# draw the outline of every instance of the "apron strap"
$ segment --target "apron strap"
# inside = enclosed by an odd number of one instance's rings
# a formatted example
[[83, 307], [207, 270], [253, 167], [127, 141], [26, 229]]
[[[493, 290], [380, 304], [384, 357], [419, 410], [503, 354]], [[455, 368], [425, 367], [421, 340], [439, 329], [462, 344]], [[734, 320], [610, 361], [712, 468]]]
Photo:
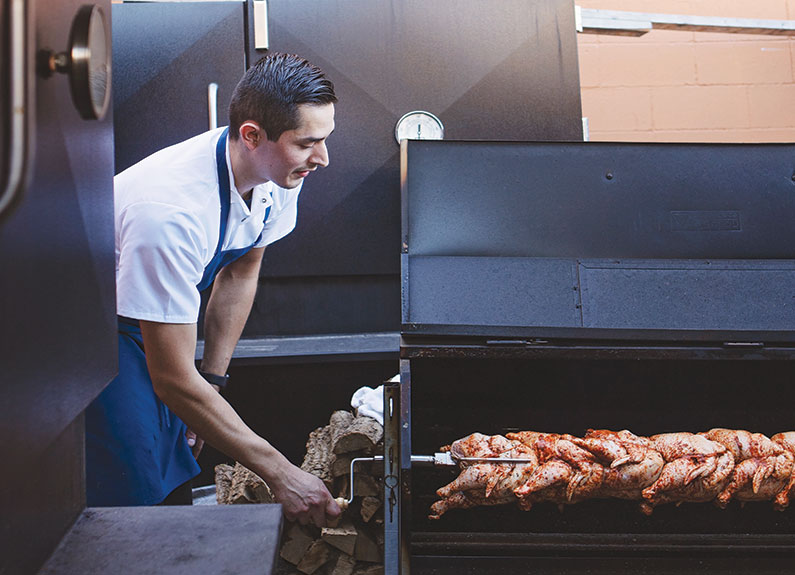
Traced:
[[228, 127], [224, 129], [218, 140], [216, 147], [216, 162], [219, 184], [219, 192], [221, 207], [221, 216], [219, 238], [215, 253], [216, 257], [221, 251], [226, 232], [230, 207], [230, 200], [231, 188], [226, 158], [226, 144], [228, 136]]
[[[198, 291], [202, 291], [211, 285], [217, 273], [221, 268], [237, 259], [246, 253], [261, 240], [263, 231], [251, 246], [224, 251], [222, 249], [227, 227], [230, 209], [230, 199], [231, 189], [226, 158], [226, 144], [228, 137], [228, 128], [226, 128], [219, 138], [216, 148], [216, 160], [218, 176], [221, 208], [221, 218], [218, 244], [213, 257], [206, 267], [201, 281], [197, 286]], [[267, 220], [271, 209], [268, 205], [263, 221], [263, 225]]]
[[226, 233], [230, 208], [230, 199], [231, 189], [226, 158], [226, 144], [228, 136], [228, 128], [226, 128], [219, 138], [216, 147], [216, 163], [219, 186], [219, 196], [221, 208], [219, 238], [213, 257], [204, 270], [203, 276], [196, 288], [200, 291], [206, 289], [213, 281], [217, 272], [223, 265], [223, 256], [222, 247]]

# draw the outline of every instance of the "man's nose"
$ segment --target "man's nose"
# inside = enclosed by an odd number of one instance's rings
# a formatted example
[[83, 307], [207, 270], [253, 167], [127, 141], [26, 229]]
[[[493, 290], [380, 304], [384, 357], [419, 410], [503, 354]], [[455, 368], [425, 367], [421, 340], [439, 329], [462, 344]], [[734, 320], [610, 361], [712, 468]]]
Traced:
[[329, 160], [328, 151], [325, 142], [318, 142], [313, 148], [313, 154], [310, 159], [311, 162], [319, 167], [325, 167], [329, 164]]

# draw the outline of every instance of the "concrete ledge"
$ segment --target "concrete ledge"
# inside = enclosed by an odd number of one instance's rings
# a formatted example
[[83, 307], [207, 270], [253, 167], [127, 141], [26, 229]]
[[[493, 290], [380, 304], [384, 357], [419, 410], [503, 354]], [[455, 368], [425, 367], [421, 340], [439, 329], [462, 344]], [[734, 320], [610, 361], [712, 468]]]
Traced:
[[103, 575], [114, 574], [137, 575], [195, 575], [201, 573], [231, 573], [269, 575], [273, 570], [281, 531], [282, 511], [279, 504], [223, 506], [181, 506], [106, 508], [86, 508], [41, 570], [38, 575]]

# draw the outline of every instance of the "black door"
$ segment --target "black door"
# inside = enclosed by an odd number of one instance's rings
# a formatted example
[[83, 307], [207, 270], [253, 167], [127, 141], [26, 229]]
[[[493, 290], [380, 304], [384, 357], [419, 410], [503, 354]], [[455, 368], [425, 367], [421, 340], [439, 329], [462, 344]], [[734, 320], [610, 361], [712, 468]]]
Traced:
[[[0, 221], [0, 369], [0, 460], [4, 465], [0, 480], [0, 573], [34, 573], [85, 505], [83, 459], [83, 410], [116, 373], [114, 250], [112, 181], [113, 171], [113, 138], [110, 112], [101, 120], [84, 120], [74, 103], [68, 75], [56, 72], [47, 77], [36, 66], [37, 56], [67, 51], [73, 21], [82, 7], [82, 0], [16, 1], [2, 3], [3, 47], [1, 97], [3, 108], [2, 164], [4, 192], [19, 188], [21, 196], [8, 204]], [[95, 4], [104, 14], [104, 27], [94, 12], [92, 25], [76, 34], [91, 38], [92, 54], [99, 54], [110, 27], [110, 0], [101, 0]], [[13, 166], [27, 167], [27, 177], [15, 186]], [[104, 70], [92, 59], [92, 79], [99, 78]], [[87, 64], [72, 60], [72, 72], [85, 72]], [[21, 93], [26, 106], [14, 102]]]
[[113, 96], [116, 174], [152, 153], [210, 129], [211, 109], [219, 127], [228, 124], [228, 106], [232, 91], [245, 70], [244, 4], [232, 2], [152, 2], [113, 4], [113, 63], [115, 72], [113, 82]]

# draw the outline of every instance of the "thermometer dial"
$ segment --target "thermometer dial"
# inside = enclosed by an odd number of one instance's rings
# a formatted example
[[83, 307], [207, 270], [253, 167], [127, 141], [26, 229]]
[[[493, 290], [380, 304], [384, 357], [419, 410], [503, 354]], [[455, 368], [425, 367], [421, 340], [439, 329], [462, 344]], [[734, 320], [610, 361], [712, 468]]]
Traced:
[[414, 111], [406, 114], [400, 118], [395, 127], [395, 137], [398, 143], [405, 139], [420, 140], [439, 140], [443, 139], [444, 133], [444, 128], [442, 122], [434, 115], [425, 111]]

